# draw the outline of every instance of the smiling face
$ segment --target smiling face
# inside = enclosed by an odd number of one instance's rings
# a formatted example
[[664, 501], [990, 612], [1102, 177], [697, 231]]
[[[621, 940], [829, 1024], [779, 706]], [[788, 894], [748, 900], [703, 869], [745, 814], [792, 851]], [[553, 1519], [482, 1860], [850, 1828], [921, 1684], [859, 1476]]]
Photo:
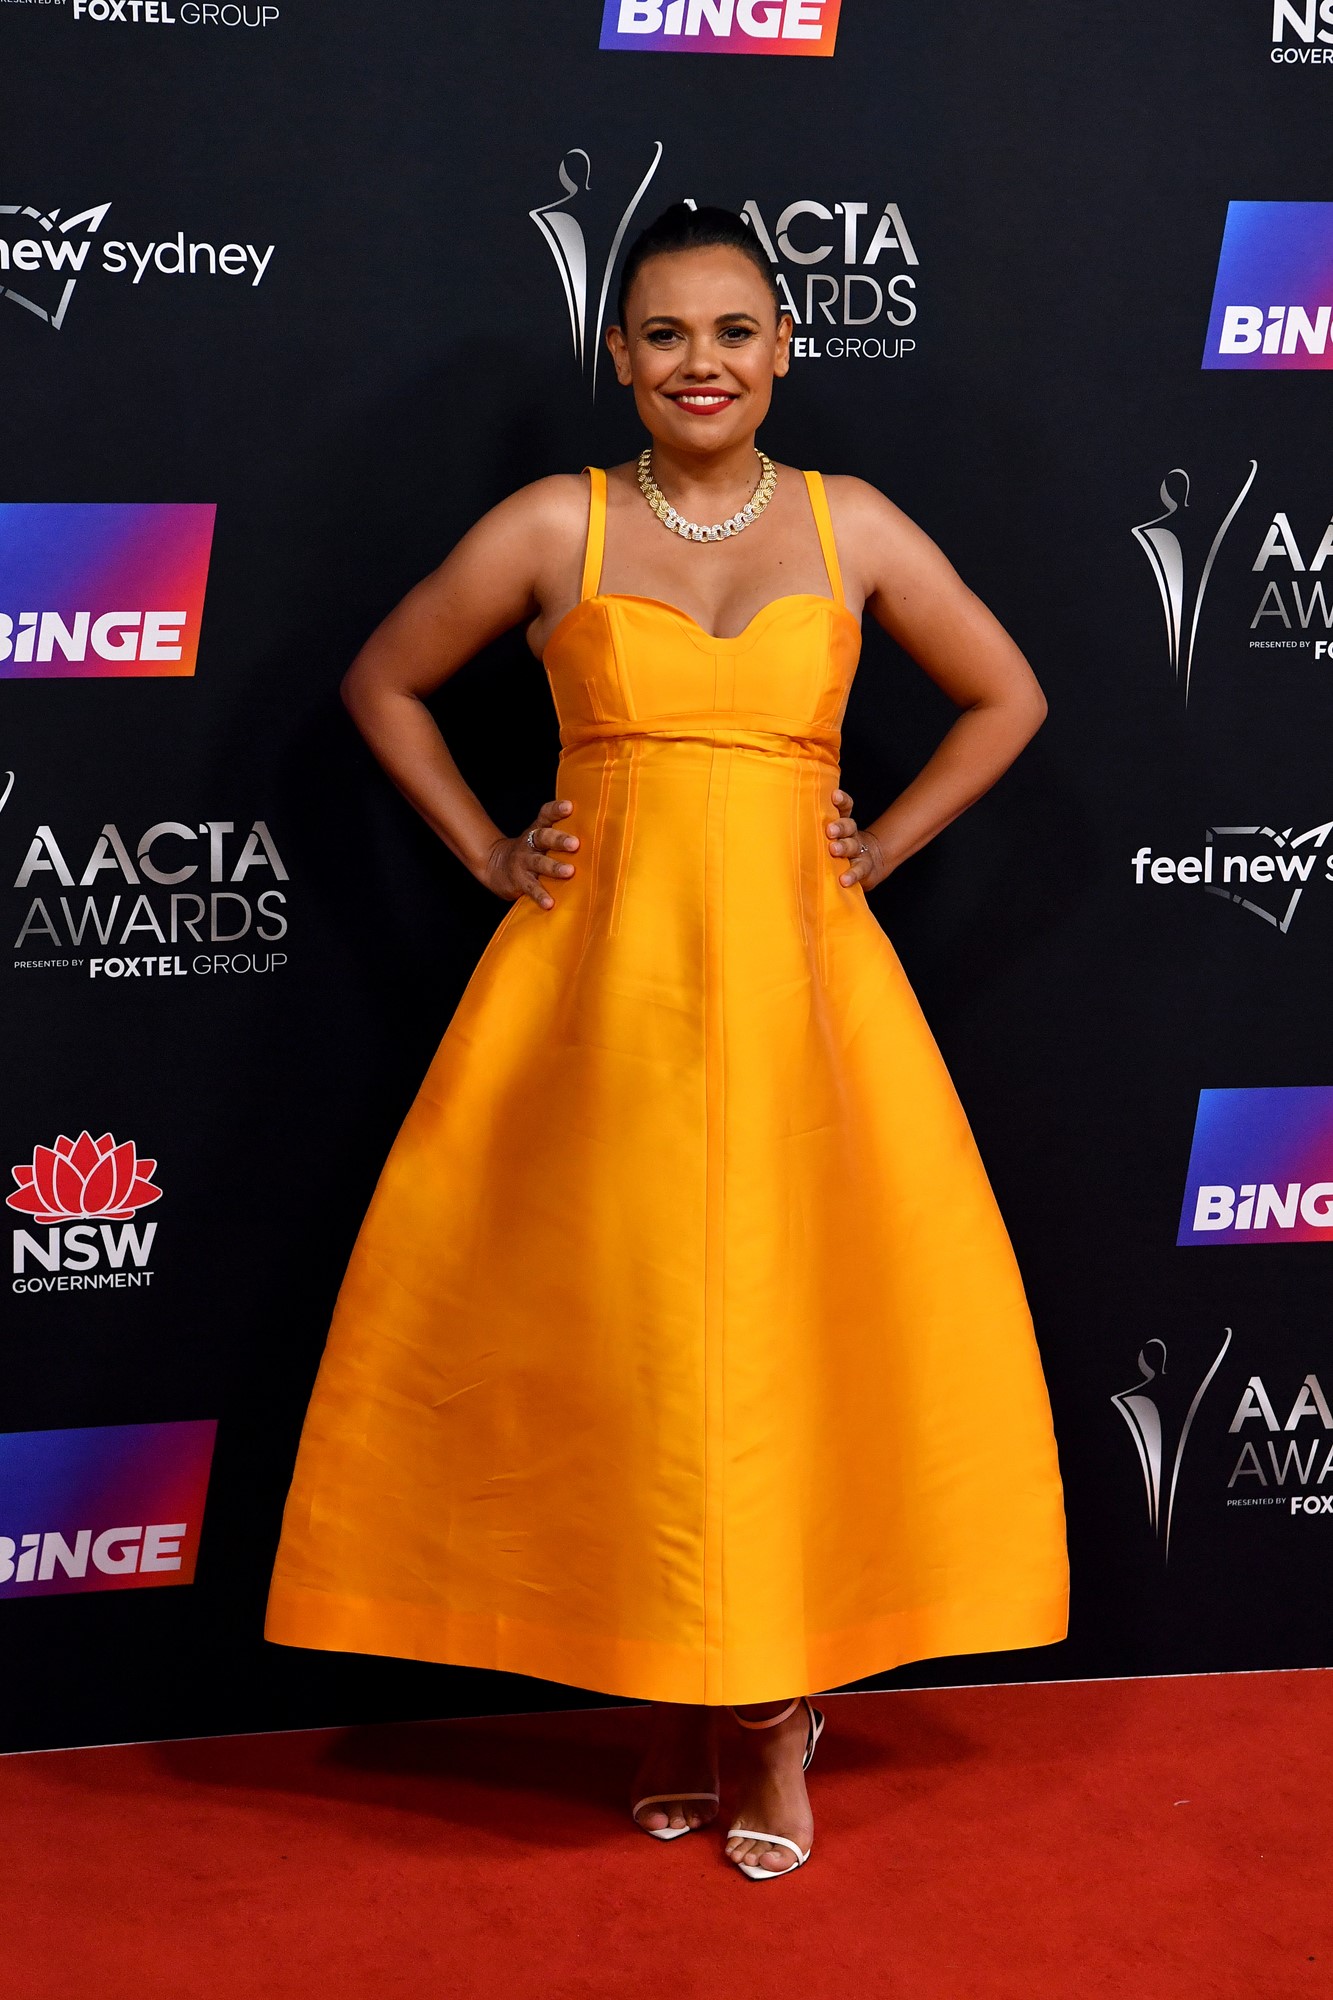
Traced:
[[777, 311], [769, 284], [747, 255], [724, 244], [649, 257], [635, 276], [626, 302], [626, 327], [610, 327], [607, 337], [620, 383], [632, 387], [639, 415], [654, 440], [689, 454], [722, 450], [750, 440], [768, 412], [774, 378], [788, 373], [791, 319]]

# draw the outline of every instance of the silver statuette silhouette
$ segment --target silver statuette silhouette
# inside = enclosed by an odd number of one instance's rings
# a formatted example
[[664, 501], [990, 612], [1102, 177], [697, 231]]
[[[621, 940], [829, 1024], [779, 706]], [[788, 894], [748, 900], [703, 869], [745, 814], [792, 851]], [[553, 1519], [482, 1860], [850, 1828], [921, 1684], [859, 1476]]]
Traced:
[[565, 153], [557, 169], [563, 193], [553, 201], [528, 211], [554, 257], [564, 293], [576, 362], [588, 376], [591, 396], [595, 397], [605, 307], [619, 253], [631, 222], [659, 166], [664, 148], [658, 140], [647, 170], [622, 213], [602, 269], [595, 313], [590, 317], [590, 278], [586, 235], [580, 211], [587, 212], [586, 194], [591, 185], [591, 159], [582, 147]]
[[[1181, 1428], [1169, 1469], [1169, 1485], [1163, 1494], [1163, 1478], [1167, 1471], [1165, 1442], [1161, 1410], [1149, 1387], [1166, 1373], [1166, 1343], [1157, 1338], [1147, 1341], [1138, 1356], [1139, 1382], [1131, 1388], [1113, 1395], [1111, 1400], [1128, 1425], [1137, 1450], [1145, 1484], [1150, 1525], [1162, 1544], [1164, 1562], [1168, 1561], [1172, 1522], [1183, 1455], [1198, 1409], [1230, 1345], [1232, 1330], [1228, 1327], [1223, 1345], [1197, 1388]], [[1149, 1353], [1156, 1348], [1160, 1357], [1155, 1367], [1148, 1360]]]
[[[1172, 468], [1162, 482], [1158, 493], [1165, 511], [1131, 530], [1149, 560], [1160, 595], [1167, 628], [1168, 657], [1173, 675], [1182, 684], [1185, 701], [1188, 705], [1194, 652], [1205, 595], [1221, 545], [1257, 474], [1257, 461], [1252, 460], [1244, 483], [1224, 517], [1208, 551], [1192, 600], [1187, 602], [1186, 564], [1177, 526], [1168, 525], [1179, 512], [1189, 507], [1190, 479], [1182, 468]], [[1183, 493], [1178, 500], [1171, 489], [1171, 481], [1183, 481]]]

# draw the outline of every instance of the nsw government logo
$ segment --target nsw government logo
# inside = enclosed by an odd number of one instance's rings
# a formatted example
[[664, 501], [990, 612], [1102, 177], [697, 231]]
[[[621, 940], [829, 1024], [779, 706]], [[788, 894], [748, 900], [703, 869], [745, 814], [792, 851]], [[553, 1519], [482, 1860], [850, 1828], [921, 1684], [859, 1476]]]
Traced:
[[1276, 64], [1306, 66], [1333, 63], [1333, 0], [1272, 0], [1272, 45], [1269, 58]]
[[0, 678], [55, 678], [192, 676], [195, 672], [216, 510], [212, 504], [106, 504], [0, 503]]
[[605, 0], [600, 46], [604, 50], [727, 54], [833, 56], [841, 0]]
[[189, 1584], [194, 1578], [216, 1432], [214, 1421], [195, 1421], [0, 1434], [0, 1598]]
[[1333, 368], [1333, 202], [1231, 201], [1228, 209], [1203, 360], [1204, 369], [1288, 370]]
[[1181, 1245], [1246, 1245], [1333, 1241], [1333, 1086], [1201, 1090], [1177, 1242]]
[[157, 1221], [139, 1221], [139, 1212], [161, 1200], [163, 1190], [154, 1183], [157, 1161], [140, 1156], [133, 1142], [118, 1143], [109, 1131], [96, 1140], [86, 1129], [75, 1140], [62, 1135], [51, 1146], [36, 1145], [31, 1161], [12, 1168], [16, 1189], [6, 1197], [8, 1207], [31, 1219], [34, 1228], [16, 1228], [12, 1233], [13, 1292], [21, 1294], [59, 1291], [144, 1288], [152, 1283], [151, 1256]]

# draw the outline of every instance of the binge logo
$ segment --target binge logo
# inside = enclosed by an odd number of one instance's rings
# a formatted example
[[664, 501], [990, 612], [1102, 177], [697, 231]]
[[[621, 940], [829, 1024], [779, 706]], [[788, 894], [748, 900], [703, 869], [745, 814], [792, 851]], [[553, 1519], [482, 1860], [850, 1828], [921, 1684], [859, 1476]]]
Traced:
[[1333, 369], [1330, 322], [1333, 317], [1333, 203], [1233, 201], [1229, 204], [1203, 361], [1204, 369]]
[[832, 56], [834, 52], [841, 0], [605, 0], [600, 47], [604, 50], [766, 55]]
[[1333, 1086], [1201, 1090], [1177, 1243], [1181, 1245], [1236, 1244], [1333, 1241]]
[[0, 504], [0, 678], [192, 676], [195, 671], [216, 508], [206, 504], [4, 504]]
[[215, 1422], [199, 1421], [0, 1434], [0, 1598], [184, 1584], [193, 1582], [216, 1431]]

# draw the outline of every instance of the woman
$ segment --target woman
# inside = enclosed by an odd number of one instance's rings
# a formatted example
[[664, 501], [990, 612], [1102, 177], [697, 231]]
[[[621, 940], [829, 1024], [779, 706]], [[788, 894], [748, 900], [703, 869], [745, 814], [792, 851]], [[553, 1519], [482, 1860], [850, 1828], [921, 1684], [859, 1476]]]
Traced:
[[[512, 905], [484, 952], [386, 1164], [343, 1283], [288, 1499], [266, 1630], [278, 1642], [514, 1670], [659, 1704], [632, 1805], [641, 1830], [671, 1840], [717, 1813], [717, 1709], [745, 1724], [728, 1857], [756, 1881], [790, 1872], [809, 1856], [813, 1828], [803, 1775], [822, 1721], [806, 1694], [922, 1657], [1051, 1643], [1065, 1635], [1067, 1586], [1061, 1491], [1048, 1402], [1021, 1282], [984, 1170], [941, 1059], [866, 895], [998, 779], [1042, 721], [1046, 704], [1024, 657], [926, 536], [871, 486], [774, 467], [754, 445], [792, 335], [763, 255], [736, 216], [678, 204], [628, 252], [610, 351], [652, 440], [640, 464], [537, 481], [489, 512], [372, 635], [343, 684], [350, 713], [392, 779], [464, 865]], [[522, 835], [504, 836], [460, 776], [423, 699], [497, 635], [520, 623], [548, 674], [562, 727], [558, 791]], [[867, 827], [838, 783], [839, 731], [867, 607], [962, 711], [922, 774]]]

